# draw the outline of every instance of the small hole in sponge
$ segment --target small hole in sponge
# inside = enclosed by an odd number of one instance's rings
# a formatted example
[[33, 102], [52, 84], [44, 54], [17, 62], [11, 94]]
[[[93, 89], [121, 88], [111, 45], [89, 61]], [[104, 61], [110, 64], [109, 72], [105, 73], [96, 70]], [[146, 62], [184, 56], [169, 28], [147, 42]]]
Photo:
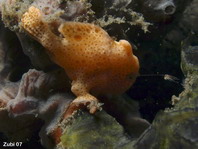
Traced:
[[82, 38], [80, 35], [76, 35], [75, 37], [74, 35], [75, 40], [79, 41], [83, 39]]

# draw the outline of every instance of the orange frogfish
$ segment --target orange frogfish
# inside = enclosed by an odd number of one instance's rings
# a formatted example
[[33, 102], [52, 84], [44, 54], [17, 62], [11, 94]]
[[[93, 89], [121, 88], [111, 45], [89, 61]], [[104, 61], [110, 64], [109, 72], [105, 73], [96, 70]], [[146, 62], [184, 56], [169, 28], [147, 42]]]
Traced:
[[53, 61], [64, 69], [66, 73], [71, 80], [71, 90], [76, 96], [76, 98], [71, 104], [69, 108], [71, 112], [79, 108], [79, 105], [86, 105], [91, 113], [95, 113], [100, 107], [97, 95], [114, 94], [120, 94], [126, 91], [134, 82], [138, 74], [139, 68], [139, 62], [137, 57], [133, 53], [132, 48], [129, 42], [125, 40], [115, 41], [109, 36], [107, 32], [100, 27], [96, 25], [88, 23], [72, 22], [66, 22], [60, 25], [58, 29], [60, 36], [53, 33], [48, 24], [42, 20], [42, 15], [40, 10], [32, 6], [28, 10], [22, 17], [22, 27], [32, 36], [45, 47]]

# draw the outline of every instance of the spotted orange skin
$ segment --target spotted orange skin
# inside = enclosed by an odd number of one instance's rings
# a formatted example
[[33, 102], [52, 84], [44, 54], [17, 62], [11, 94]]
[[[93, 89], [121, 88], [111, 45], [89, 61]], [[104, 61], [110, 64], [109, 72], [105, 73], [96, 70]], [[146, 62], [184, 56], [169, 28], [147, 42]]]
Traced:
[[126, 91], [134, 82], [138, 74], [139, 68], [139, 62], [137, 57], [133, 55], [133, 51], [131, 46], [129, 42], [125, 40], [115, 41], [108, 35], [108, 33], [98, 26], [89, 23], [71, 22], [66, 22], [60, 25], [58, 30], [62, 36], [58, 36], [53, 33], [50, 29], [49, 25], [42, 20], [42, 16], [40, 10], [32, 6], [22, 17], [22, 25], [25, 30], [45, 47], [48, 52], [51, 53], [51, 59], [65, 70], [67, 74], [72, 81], [72, 86], [71, 90], [77, 97], [73, 102], [74, 105], [82, 103], [84, 104], [88, 102], [93, 104], [90, 108], [91, 113], [94, 113], [98, 107], [97, 106], [97, 99], [95, 96], [102, 94], [120, 94]]

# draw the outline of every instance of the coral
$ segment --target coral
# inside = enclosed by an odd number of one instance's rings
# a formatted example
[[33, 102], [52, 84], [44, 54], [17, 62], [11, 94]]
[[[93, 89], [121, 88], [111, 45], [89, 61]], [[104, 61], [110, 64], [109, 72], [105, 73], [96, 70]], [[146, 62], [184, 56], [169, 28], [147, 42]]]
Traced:
[[106, 93], [118, 94], [122, 93], [128, 89], [132, 85], [135, 80], [136, 76], [138, 75], [139, 65], [137, 57], [133, 55], [131, 46], [128, 42], [124, 40], [120, 40], [119, 42], [113, 41], [107, 33], [101, 28], [95, 25], [86, 23], [70, 22], [66, 22], [60, 26], [58, 30], [65, 38], [57, 37], [50, 29], [47, 23], [42, 20], [42, 16], [40, 10], [32, 6], [22, 17], [22, 25], [26, 31], [36, 38], [50, 53], [52, 60], [59, 65], [64, 68], [67, 74], [72, 81], [72, 86], [71, 91], [78, 97], [71, 103], [71, 111], [74, 111], [77, 107], [76, 105], [80, 104], [89, 105], [90, 112], [93, 113], [99, 108], [97, 99], [88, 92], [92, 92], [94, 94], [108, 94]]

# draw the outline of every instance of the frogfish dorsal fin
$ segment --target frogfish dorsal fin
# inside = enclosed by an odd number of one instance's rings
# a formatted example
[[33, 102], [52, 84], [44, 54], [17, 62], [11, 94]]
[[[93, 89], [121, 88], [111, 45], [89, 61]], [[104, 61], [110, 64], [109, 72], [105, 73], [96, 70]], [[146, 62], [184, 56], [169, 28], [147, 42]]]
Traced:
[[96, 25], [88, 23], [74, 22], [66, 22], [60, 26], [58, 30], [67, 40], [72, 41], [70, 40], [79, 41], [86, 41], [90, 40], [95, 41], [93, 40], [107, 39], [105, 40], [112, 39], [109, 36], [103, 29]]

